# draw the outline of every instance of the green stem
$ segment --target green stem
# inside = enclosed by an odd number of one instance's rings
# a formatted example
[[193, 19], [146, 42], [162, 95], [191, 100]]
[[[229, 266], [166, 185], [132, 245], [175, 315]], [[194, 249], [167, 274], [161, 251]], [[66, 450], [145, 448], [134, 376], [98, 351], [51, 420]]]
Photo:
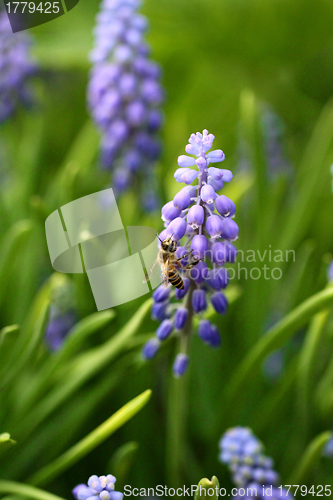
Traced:
[[[168, 404], [167, 431], [166, 461], [167, 477], [173, 487], [178, 487], [183, 484], [182, 477], [182, 469], [183, 461], [182, 456], [186, 447], [185, 442], [187, 411], [187, 400], [186, 396], [187, 392], [187, 373], [178, 380], [173, 375], [170, 382]], [[186, 299], [185, 306], [189, 311], [188, 317], [184, 328], [179, 339], [179, 351], [183, 354], [188, 355], [190, 338], [192, 330], [193, 311], [192, 304], [192, 294], [196, 284], [191, 280], [190, 288]]]
[[325, 331], [325, 328], [330, 312], [329, 308], [315, 315], [309, 327], [299, 359], [298, 374], [298, 396], [297, 407], [299, 414], [299, 421], [301, 425], [304, 439], [306, 439], [309, 428], [311, 424], [310, 418], [311, 394], [314, 382], [314, 375], [316, 364], [317, 355], [320, 348]]
[[308, 476], [314, 469], [317, 463], [321, 458], [323, 449], [329, 440], [332, 438], [333, 434], [331, 431], [328, 431], [323, 433], [318, 436], [310, 443], [296, 468], [292, 473], [288, 482], [288, 484], [296, 485], [303, 484], [307, 484], [308, 480], [309, 480]]
[[38, 488], [20, 483], [10, 481], [0, 480], [0, 493], [20, 495], [21, 496], [37, 500], [64, 500], [63, 498], [47, 492]]
[[309, 321], [311, 317], [319, 311], [325, 309], [333, 303], [333, 287], [322, 291], [312, 296], [297, 307], [269, 330], [255, 345], [240, 365], [231, 380], [227, 390], [227, 395], [230, 400], [236, 400], [241, 397], [240, 393], [244, 391], [245, 387], [259, 371], [262, 363], [266, 357], [274, 351], [281, 348], [298, 329]]
[[33, 484], [44, 484], [50, 481], [77, 462], [100, 444], [131, 418], [139, 411], [143, 408], [150, 398], [151, 394], [151, 390], [147, 390], [135, 398], [125, 405], [102, 424], [87, 436], [50, 464], [39, 471], [30, 478], [29, 482]]

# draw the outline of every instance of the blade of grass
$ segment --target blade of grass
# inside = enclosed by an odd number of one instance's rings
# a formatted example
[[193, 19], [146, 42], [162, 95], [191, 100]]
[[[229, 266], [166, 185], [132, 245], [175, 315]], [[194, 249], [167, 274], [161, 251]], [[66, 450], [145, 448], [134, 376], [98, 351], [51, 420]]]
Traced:
[[40, 485], [49, 482], [76, 463], [105, 440], [129, 420], [145, 406], [151, 397], [151, 391], [147, 390], [129, 402], [82, 440], [71, 448], [56, 460], [39, 471], [30, 478], [29, 482], [34, 485]]
[[4, 494], [10, 493], [15, 495], [19, 495], [25, 498], [30, 498], [36, 500], [64, 500], [63, 498], [32, 486], [16, 482], [10, 481], [0, 480], [0, 493], [6, 493]]

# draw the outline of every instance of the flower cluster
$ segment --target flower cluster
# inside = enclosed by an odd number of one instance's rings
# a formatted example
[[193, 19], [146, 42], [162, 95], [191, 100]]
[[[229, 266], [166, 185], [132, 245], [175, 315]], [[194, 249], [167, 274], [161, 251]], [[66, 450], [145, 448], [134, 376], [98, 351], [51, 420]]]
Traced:
[[78, 500], [122, 500], [123, 496], [122, 492], [115, 491], [115, 485], [116, 479], [113, 475], [109, 474], [106, 476], [100, 476], [94, 475], [89, 478], [87, 485], [83, 484], [80, 484], [74, 488], [72, 492], [75, 499]]
[[9, 21], [7, 13], [0, 8], [0, 123], [2, 123], [14, 114], [20, 104], [29, 105], [32, 99], [29, 91], [28, 84], [30, 77], [36, 73], [36, 65], [31, 56], [30, 52], [31, 38], [25, 33], [17, 33], [13, 34]]
[[62, 348], [64, 342], [70, 331], [76, 323], [78, 319], [75, 309], [74, 291], [72, 283], [69, 280], [65, 279], [53, 290], [52, 297], [52, 302], [49, 319], [46, 329], [45, 336], [45, 341], [48, 347], [52, 351], [56, 351]]
[[[150, 339], [143, 349], [143, 357], [150, 360], [157, 352], [161, 343], [173, 333], [181, 338], [181, 352], [177, 355], [173, 369], [175, 376], [184, 375], [189, 361], [188, 355], [189, 339], [192, 329], [192, 322], [194, 315], [200, 315], [198, 334], [202, 341], [212, 347], [218, 347], [221, 342], [220, 335], [216, 326], [203, 316], [208, 307], [209, 301], [218, 314], [225, 314], [227, 309], [227, 299], [221, 290], [226, 288], [229, 278], [225, 264], [235, 262], [237, 251], [231, 242], [238, 238], [238, 227], [233, 218], [236, 209], [234, 204], [228, 197], [215, 193], [223, 187], [224, 182], [230, 182], [233, 176], [229, 170], [221, 169], [210, 165], [224, 160], [224, 153], [220, 150], [210, 151], [215, 137], [205, 129], [203, 133], [192, 134], [185, 149], [188, 154], [196, 157], [183, 155], [178, 158], [179, 167], [174, 175], [177, 182], [186, 184], [162, 209], [162, 218], [165, 223], [165, 228], [159, 235], [160, 241], [171, 237], [178, 245], [176, 254], [182, 269], [193, 266], [190, 270], [182, 274], [184, 288], [177, 289], [170, 284], [166, 289], [161, 285], [153, 294], [154, 303], [152, 309], [152, 317], [161, 322], [156, 333], [156, 338]], [[191, 184], [197, 179], [196, 185]]]
[[144, 41], [144, 35], [147, 29], [147, 18], [137, 13], [141, 0], [103, 0], [101, 10], [98, 15], [95, 31], [95, 47], [91, 54], [93, 64], [88, 91], [88, 103], [94, 121], [102, 132], [101, 161], [103, 168], [113, 171], [113, 186], [117, 194], [121, 193], [140, 179], [145, 181], [145, 191], [143, 203], [147, 210], [155, 208], [156, 204], [153, 186], [148, 184], [153, 182], [153, 165], [160, 155], [161, 149], [155, 133], [161, 128], [163, 118], [160, 107], [165, 95], [160, 84], [161, 71], [158, 65], [149, 59], [149, 48]]
[[[261, 500], [266, 500], [265, 489], [272, 486], [272, 494], [267, 494], [271, 500], [275, 500], [283, 498], [288, 500], [294, 497], [285, 490], [278, 487], [279, 477], [273, 468], [274, 464], [272, 459], [264, 455], [264, 449], [262, 444], [253, 434], [249, 428], [240, 427], [236, 427], [229, 430], [224, 434], [219, 443], [220, 452], [219, 457], [220, 461], [228, 466], [235, 484], [240, 488], [246, 488], [249, 490], [257, 491], [257, 496], [253, 498], [257, 498]], [[237, 499], [243, 498], [239, 496]], [[252, 499], [250, 496], [248, 500]]]

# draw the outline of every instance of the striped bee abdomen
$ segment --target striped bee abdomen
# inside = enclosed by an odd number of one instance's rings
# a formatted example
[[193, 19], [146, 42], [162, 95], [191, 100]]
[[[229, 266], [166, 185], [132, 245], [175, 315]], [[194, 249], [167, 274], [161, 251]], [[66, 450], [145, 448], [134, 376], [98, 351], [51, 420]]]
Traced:
[[175, 287], [179, 289], [184, 289], [184, 284], [182, 279], [179, 273], [173, 268], [169, 268], [168, 271], [168, 279], [171, 284]]

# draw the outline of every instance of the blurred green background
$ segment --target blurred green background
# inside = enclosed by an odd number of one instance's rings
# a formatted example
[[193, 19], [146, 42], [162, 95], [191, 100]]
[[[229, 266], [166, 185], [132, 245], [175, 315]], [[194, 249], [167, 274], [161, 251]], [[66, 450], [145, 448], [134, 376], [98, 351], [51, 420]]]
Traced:
[[[250, 426], [263, 442], [285, 485], [313, 439], [333, 427], [333, 324], [328, 301], [304, 316], [268, 352], [277, 350], [281, 369], [273, 376], [267, 375], [268, 362], [259, 361], [237, 390], [233, 390], [240, 363], [270, 327], [327, 285], [327, 270], [333, 247], [332, 215], [333, 201], [330, 167], [333, 162], [333, 1], [325, 0], [146, 0], [141, 9], [151, 22], [148, 37], [154, 59], [162, 65], [167, 96], [162, 137], [163, 154], [157, 168], [162, 205], [180, 189], [172, 177], [190, 134], [206, 128], [217, 137], [214, 144], [226, 153], [224, 167], [233, 171], [236, 177], [224, 192], [237, 203], [236, 221], [241, 229], [236, 246], [243, 250], [295, 250], [295, 262], [244, 262], [241, 267], [281, 267], [282, 279], [241, 279], [232, 281], [229, 291], [231, 303], [227, 316], [214, 319], [222, 333], [222, 348], [213, 352], [193, 335], [190, 369], [186, 381], [188, 396], [178, 480], [195, 485], [201, 477], [216, 474], [224, 487], [231, 487], [228, 472], [217, 460], [217, 440], [230, 425]], [[43, 303], [53, 296], [50, 290], [62, 279], [72, 280], [80, 320], [96, 311], [85, 276], [53, 277], [43, 228], [47, 216], [66, 202], [107, 187], [110, 178], [97, 165], [99, 135], [88, 117], [85, 94], [89, 70], [88, 54], [93, 44], [92, 31], [99, 6], [98, 0], [81, 0], [78, 6], [66, 15], [30, 31], [35, 38], [34, 53], [42, 68], [36, 83], [36, 106], [30, 111], [22, 110], [0, 129], [0, 228], [1, 234], [0, 291], [1, 327], [22, 324], [25, 337], [20, 345], [30, 346], [27, 356], [19, 357], [17, 373], [5, 355], [1, 357], [0, 432], [9, 432], [18, 444], [0, 453], [0, 478], [24, 481], [96, 427], [130, 399], [150, 387], [154, 392], [151, 401], [135, 418], [81, 460], [44, 487], [69, 499], [71, 488], [94, 474], [117, 473], [109, 467], [119, 469], [120, 483], [146, 487], [173, 483], [172, 419], [174, 390], [170, 367], [174, 346], [169, 342], [155, 361], [145, 364], [140, 359], [141, 345], [157, 327], [147, 308], [131, 337], [123, 339], [99, 365], [109, 342], [143, 304], [147, 297], [116, 308], [115, 315], [90, 330], [58, 363], [51, 376], [46, 376], [51, 356], [43, 341], [46, 315], [33, 343], [29, 335], [33, 321], [42, 316]], [[282, 148], [290, 169], [269, 173], [263, 120], [265, 106], [274, 111], [283, 123]], [[160, 215], [138, 215], [138, 197], [131, 191], [119, 202], [124, 224], [149, 225], [162, 230]], [[302, 484], [332, 484], [332, 463], [318, 454], [302, 479]], [[123, 462], [113, 455], [120, 446], [133, 441], [139, 444], [125, 449]], [[68, 380], [77, 376], [82, 381], [68, 390]], [[21, 334], [15, 334], [6, 347], [15, 345]], [[90, 355], [96, 355], [92, 371]]]

